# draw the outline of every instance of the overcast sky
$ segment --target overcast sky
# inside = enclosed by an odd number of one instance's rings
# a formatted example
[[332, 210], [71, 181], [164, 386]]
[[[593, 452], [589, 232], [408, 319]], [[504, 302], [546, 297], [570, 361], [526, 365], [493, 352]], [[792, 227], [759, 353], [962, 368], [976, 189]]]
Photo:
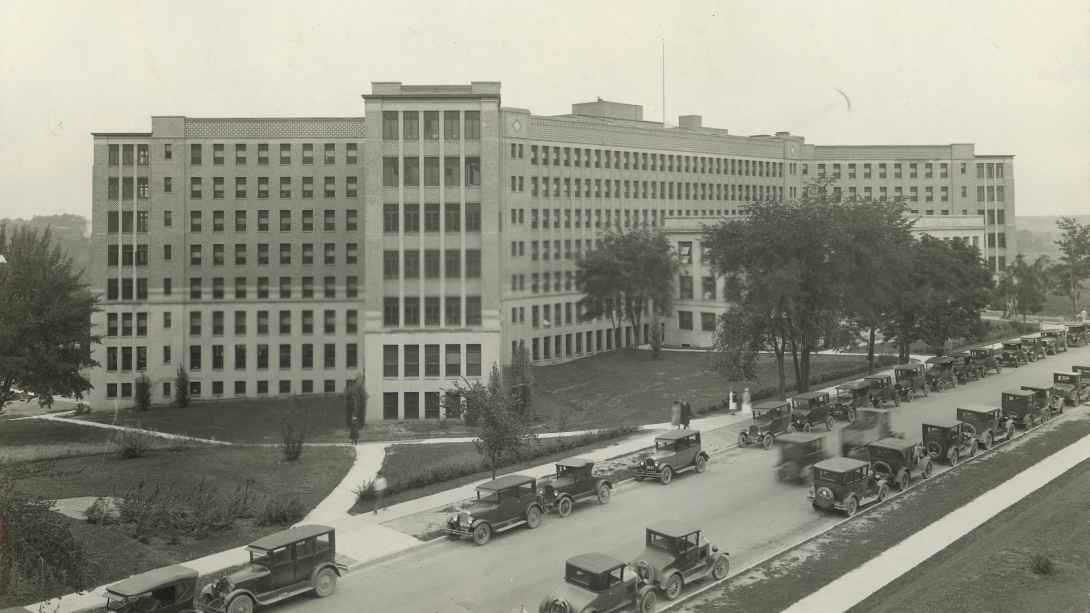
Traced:
[[643, 105], [645, 119], [662, 118], [662, 43], [666, 44], [666, 116], [674, 124], [680, 114], [701, 114], [705, 125], [744, 135], [789, 131], [821, 145], [975, 143], [978, 154], [1014, 154], [1018, 215], [1090, 214], [1090, 6], [1083, 1], [805, 2], [447, 2], [124, 2], [0, 2], [0, 217], [58, 213], [89, 214], [93, 132], [149, 131], [151, 115], [185, 115], [195, 117], [360, 116], [372, 81], [436, 84], [502, 81], [502, 103], [545, 115], [569, 113], [571, 103], [603, 99]]

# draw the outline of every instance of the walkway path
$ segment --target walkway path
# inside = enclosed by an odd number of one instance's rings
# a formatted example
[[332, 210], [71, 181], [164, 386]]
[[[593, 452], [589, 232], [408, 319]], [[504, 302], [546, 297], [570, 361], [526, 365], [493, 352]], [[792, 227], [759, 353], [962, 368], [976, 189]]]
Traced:
[[1090, 435], [1063, 449], [982, 495], [968, 504], [944, 517], [920, 532], [910, 537], [853, 571], [841, 577], [788, 608], [785, 613], [841, 613], [847, 611], [879, 590], [1003, 511], [1058, 477], [1090, 456]]

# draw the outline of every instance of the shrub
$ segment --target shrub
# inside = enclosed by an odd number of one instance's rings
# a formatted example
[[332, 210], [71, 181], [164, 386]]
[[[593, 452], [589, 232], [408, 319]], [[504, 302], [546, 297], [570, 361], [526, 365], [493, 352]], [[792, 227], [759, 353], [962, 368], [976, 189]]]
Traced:
[[308, 424], [309, 414], [309, 405], [301, 401], [297, 397], [293, 396], [285, 408], [276, 412], [282, 438], [281, 447], [285, 461], [294, 461], [301, 457], [307, 436], [316, 427], [314, 423]]
[[1054, 563], [1051, 560], [1046, 554], [1033, 554], [1030, 559], [1031, 570], [1038, 575], [1046, 576], [1052, 574], [1055, 569]]
[[92, 411], [91, 407], [85, 403], [81, 402], [76, 405], [75, 409], [74, 414], [79, 415], [90, 414]]
[[87, 521], [90, 523], [98, 525], [109, 525], [115, 523], [119, 519], [120, 515], [115, 503], [106, 497], [100, 496], [84, 511]]
[[183, 365], [180, 365], [177, 371], [175, 381], [175, 399], [179, 407], [184, 408], [188, 406], [190, 399], [190, 382], [188, 373]]
[[307, 511], [301, 502], [295, 498], [269, 500], [257, 520], [259, 525], [273, 525], [277, 524], [286, 525], [291, 525], [303, 519], [306, 515]]
[[127, 428], [118, 432], [115, 436], [114, 443], [116, 446], [116, 453], [120, 459], [129, 459], [142, 457], [151, 450], [151, 443], [152, 435], [140, 429], [140, 425], [138, 422], [135, 428]]
[[151, 383], [150, 377], [145, 373], [141, 373], [134, 378], [134, 404], [142, 411], [147, 411], [150, 406], [152, 398]]
[[186, 535], [201, 539], [213, 532], [230, 528], [238, 518], [250, 517], [254, 495], [249, 481], [239, 483], [232, 492], [222, 495], [214, 487], [210, 487], [203, 481], [187, 495], [183, 495], [175, 490], [173, 482], [164, 486], [159, 484], [149, 485], [142, 481], [130, 486], [121, 499], [117, 501], [118, 525], [122, 531], [138, 541], [153, 536], [169, 538]]

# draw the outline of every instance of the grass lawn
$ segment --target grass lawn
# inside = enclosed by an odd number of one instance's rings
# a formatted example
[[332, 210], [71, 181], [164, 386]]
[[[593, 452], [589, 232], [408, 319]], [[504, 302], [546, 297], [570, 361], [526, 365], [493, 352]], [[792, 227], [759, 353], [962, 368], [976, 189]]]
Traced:
[[[340, 447], [308, 447], [297, 462], [284, 462], [277, 447], [233, 447], [197, 445], [186, 449], [157, 450], [142, 458], [122, 460], [111, 454], [86, 457], [71, 457], [54, 460], [54, 474], [21, 482], [19, 487], [29, 493], [52, 499], [104, 495], [123, 495], [131, 484], [143, 481], [148, 485], [173, 485], [176, 491], [186, 495], [202, 481], [224, 495], [233, 491], [240, 482], [248, 481], [255, 496], [251, 509], [257, 515], [270, 500], [291, 496], [298, 499], [307, 510], [312, 509], [333, 490], [350, 468], [353, 456], [352, 450]], [[95, 562], [92, 572], [97, 585], [151, 569], [199, 557], [245, 544], [270, 533], [282, 530], [286, 526], [259, 526], [252, 518], [237, 521], [232, 527], [200, 540], [185, 537], [173, 545], [156, 536], [145, 542], [136, 541], [117, 530], [72, 520], [74, 531]], [[41, 593], [19, 589], [14, 593], [0, 595], [0, 606], [33, 602], [42, 598]], [[54, 590], [47, 596], [54, 596], [67, 590]]]
[[110, 431], [104, 429], [37, 419], [0, 420], [0, 461], [11, 462], [32, 461], [67, 457], [94, 455], [104, 452]]
[[[145, 412], [122, 408], [115, 419], [114, 411], [98, 411], [86, 416], [72, 418], [130, 426], [138, 425], [146, 429], [201, 438], [244, 443], [279, 443], [281, 439], [277, 415], [291, 403], [291, 398], [246, 398], [218, 401], [194, 402], [184, 409], [176, 407], [154, 407]], [[365, 425], [360, 432], [360, 442], [432, 438], [474, 436], [474, 432], [459, 423], [450, 423], [444, 426], [433, 420], [413, 422], [383, 422]], [[295, 398], [309, 407], [309, 423], [315, 428], [307, 440], [311, 442], [348, 442], [348, 430], [344, 425], [343, 401], [339, 395], [308, 395]]]
[[[535, 386], [531, 412], [552, 431], [560, 421], [566, 421], [565, 430], [579, 430], [613, 426], [625, 422], [639, 424], [660, 423], [670, 421], [670, 406], [675, 399], [687, 398], [694, 410], [723, 401], [732, 386], [739, 394], [748, 386], [753, 394], [760, 388], [776, 387], [778, 380], [777, 364], [771, 357], [761, 360], [759, 379], [751, 382], [729, 382], [718, 374], [704, 370], [704, 351], [665, 351], [654, 361], [650, 352], [622, 350], [595, 355], [577, 361], [534, 368]], [[859, 370], [859, 377], [866, 373], [866, 357], [814, 355], [811, 361], [811, 379], [819, 380], [834, 371]], [[789, 388], [794, 385], [793, 367], [788, 357], [787, 382]]]

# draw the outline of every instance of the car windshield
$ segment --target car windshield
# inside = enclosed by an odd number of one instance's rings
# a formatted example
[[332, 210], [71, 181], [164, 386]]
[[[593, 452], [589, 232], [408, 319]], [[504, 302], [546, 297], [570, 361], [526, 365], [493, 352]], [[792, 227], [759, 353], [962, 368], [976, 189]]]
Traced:
[[253, 565], [258, 565], [268, 567], [270, 566], [268, 554], [263, 552], [258, 552], [250, 551], [250, 563]]
[[753, 415], [754, 421], [768, 421], [771, 417], [771, 409], [753, 409]]
[[1073, 382], [1074, 377], [1065, 375], [1055, 375], [1055, 382], [1059, 383], [1070, 384]]
[[494, 504], [498, 504], [498, 492], [492, 492], [477, 490], [477, 499], [478, 503]]
[[902, 459], [901, 453], [897, 450], [880, 447], [870, 447], [869, 450], [871, 458], [874, 458], [886, 460], [898, 460]]
[[108, 596], [107, 607], [107, 611], [129, 611], [150, 610], [152, 609], [142, 609], [141, 606], [147, 607], [151, 596], [150, 592], [143, 594], [124, 598], [114, 595]]
[[981, 422], [985, 420], [986, 414], [969, 411], [958, 411], [958, 419], [961, 421], [972, 421]]
[[836, 388], [838, 398], [851, 399], [853, 395], [853, 391], [849, 388], [841, 387]]
[[577, 469], [572, 467], [558, 466], [557, 469], [557, 478], [560, 479], [564, 478], [575, 479], [577, 475]]
[[868, 382], [870, 388], [875, 389], [879, 389], [885, 386], [885, 380], [874, 379], [870, 379]]

